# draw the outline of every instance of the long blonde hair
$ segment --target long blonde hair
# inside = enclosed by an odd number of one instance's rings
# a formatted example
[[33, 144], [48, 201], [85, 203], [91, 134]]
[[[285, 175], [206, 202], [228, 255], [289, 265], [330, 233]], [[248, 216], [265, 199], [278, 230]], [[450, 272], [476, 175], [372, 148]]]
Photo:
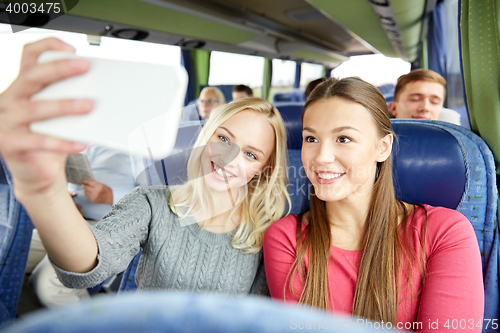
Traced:
[[[220, 106], [213, 110], [206, 124], [195, 142], [194, 147], [204, 147], [215, 132], [224, 122], [239, 112], [248, 110], [265, 115], [267, 120], [274, 130], [275, 138], [275, 145], [267, 163], [265, 170], [259, 176], [255, 176], [248, 184], [248, 195], [238, 204], [233, 207], [230, 214], [231, 217], [241, 206], [241, 221], [232, 238], [232, 246], [237, 249], [241, 249], [246, 253], [256, 253], [262, 248], [263, 236], [266, 229], [273, 222], [279, 219], [284, 215], [287, 201], [291, 207], [291, 201], [286, 189], [287, 175], [287, 164], [286, 160], [287, 144], [286, 130], [281, 116], [277, 109], [265, 100], [258, 98], [245, 98]], [[201, 163], [202, 149], [194, 149], [189, 159], [188, 166], [188, 182], [180, 187], [173, 189], [172, 195], [169, 200], [169, 205], [176, 214], [182, 217], [182, 207], [190, 209], [196, 205], [207, 212], [215, 205], [212, 199], [206, 190]], [[175, 203], [172, 199], [175, 195]]]
[[[392, 174], [392, 162], [390, 157], [384, 161], [377, 164], [378, 176], [375, 181], [366, 222], [362, 244], [364, 249], [360, 264], [352, 312], [355, 315], [374, 320], [396, 323], [399, 297], [403, 288], [409, 287], [398, 285], [399, 278], [403, 273], [410, 284], [413, 264], [419, 266], [423, 275], [425, 271], [425, 258], [417, 258], [416, 251], [412, 248], [411, 237], [407, 232], [409, 210], [403, 202], [395, 198]], [[290, 273], [291, 278], [288, 287], [301, 303], [328, 310], [330, 296], [327, 269], [331, 245], [331, 229], [327, 218], [325, 202], [314, 195], [314, 188], [311, 188], [311, 207], [307, 227], [302, 232], [302, 214], [297, 217], [297, 257]], [[303, 108], [302, 121], [309, 106], [316, 101], [333, 97], [340, 98], [360, 104], [370, 112], [380, 138], [393, 133], [384, 97], [374, 86], [357, 78], [346, 78], [339, 81], [332, 79], [323, 83], [314, 90], [308, 98]], [[301, 295], [296, 296], [293, 287], [293, 278], [298, 271], [304, 280], [304, 288]], [[401, 260], [408, 260], [409, 271], [402, 272]], [[306, 252], [309, 258], [309, 268], [306, 273], [303, 264]], [[425, 249], [425, 222], [421, 246]]]

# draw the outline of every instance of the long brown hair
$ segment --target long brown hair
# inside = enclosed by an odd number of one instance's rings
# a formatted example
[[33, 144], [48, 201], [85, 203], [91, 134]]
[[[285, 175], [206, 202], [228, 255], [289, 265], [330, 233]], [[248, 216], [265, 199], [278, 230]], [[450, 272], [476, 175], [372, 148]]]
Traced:
[[[423, 275], [425, 271], [425, 258], [418, 258], [411, 244], [411, 234], [407, 233], [409, 209], [404, 203], [396, 199], [393, 185], [391, 157], [377, 164], [377, 175], [373, 189], [362, 242], [364, 249], [360, 264], [352, 312], [355, 315], [374, 320], [396, 323], [399, 295], [404, 287], [399, 285], [400, 277], [405, 277], [409, 287], [414, 262], [420, 267]], [[313, 186], [311, 192], [311, 207], [306, 228], [302, 232], [302, 214], [297, 217], [297, 258], [289, 274], [290, 280], [289, 287], [291, 292], [301, 303], [328, 310], [330, 297], [327, 269], [331, 246], [331, 228], [327, 218], [325, 202], [315, 196]], [[377, 88], [357, 78], [346, 78], [339, 81], [335, 79], [326, 81], [316, 88], [308, 98], [303, 108], [302, 121], [309, 106], [316, 101], [335, 97], [339, 97], [362, 105], [370, 112], [381, 138], [389, 134], [393, 134], [385, 100]], [[293, 278], [297, 272], [304, 281], [304, 289], [298, 297], [293, 288]], [[309, 269], [305, 271], [303, 264], [306, 253], [309, 259]], [[409, 270], [402, 272], [402, 260], [408, 261]], [[422, 247], [425, 248], [425, 221]]]

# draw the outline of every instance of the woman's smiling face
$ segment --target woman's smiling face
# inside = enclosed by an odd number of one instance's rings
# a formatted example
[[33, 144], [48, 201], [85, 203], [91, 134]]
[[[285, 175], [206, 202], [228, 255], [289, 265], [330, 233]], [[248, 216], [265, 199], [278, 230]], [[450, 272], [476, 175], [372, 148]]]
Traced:
[[302, 160], [306, 173], [312, 184], [319, 199], [326, 201], [338, 201], [355, 197], [371, 195], [375, 178], [377, 162], [385, 160], [390, 154], [390, 149], [392, 145], [392, 137], [385, 137], [381, 139], [371, 115], [363, 105], [338, 97], [333, 97], [316, 101], [309, 105], [304, 115], [303, 122], [303, 135]]
[[205, 181], [209, 188], [216, 191], [226, 191], [228, 187], [233, 188], [239, 188], [247, 184], [255, 175], [259, 175], [266, 166], [275, 145], [275, 137], [274, 130], [264, 115], [253, 111], [244, 110], [236, 114], [223, 123], [215, 132], [208, 141], [202, 157], [203, 174], [205, 175]]

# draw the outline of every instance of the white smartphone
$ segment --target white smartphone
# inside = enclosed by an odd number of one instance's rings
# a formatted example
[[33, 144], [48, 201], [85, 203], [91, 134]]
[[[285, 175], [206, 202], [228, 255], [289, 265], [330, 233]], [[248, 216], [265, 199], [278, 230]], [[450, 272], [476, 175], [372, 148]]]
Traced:
[[92, 112], [85, 115], [64, 116], [31, 124], [31, 130], [34, 132], [74, 141], [105, 146], [134, 155], [139, 155], [156, 160], [167, 157], [174, 145], [185, 96], [188, 79], [185, 69], [181, 66], [170, 66], [95, 58], [79, 57], [72, 53], [52, 51], [47, 51], [40, 55], [37, 62], [41, 63], [69, 58], [82, 58], [89, 61], [91, 68], [87, 73], [60, 81], [50, 85], [34, 96], [32, 100], [52, 100], [72, 98], [88, 98], [94, 100], [95, 106]]

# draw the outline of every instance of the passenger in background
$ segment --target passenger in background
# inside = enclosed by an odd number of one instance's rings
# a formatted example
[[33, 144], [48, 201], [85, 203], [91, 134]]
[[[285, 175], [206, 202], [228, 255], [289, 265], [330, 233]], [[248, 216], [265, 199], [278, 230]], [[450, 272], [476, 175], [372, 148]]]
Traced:
[[312, 81], [308, 83], [305, 89], [304, 96], [305, 94], [305, 98], [307, 101], [307, 99], [310, 94], [318, 85], [327, 80], [326, 78], [319, 78], [317, 79]]
[[207, 120], [209, 117], [212, 110], [217, 106], [225, 104], [225, 99], [224, 95], [221, 90], [215, 87], [205, 87], [201, 92], [196, 104], [198, 108], [199, 113], [201, 120]]
[[242, 98], [253, 97], [253, 93], [252, 89], [248, 86], [240, 84], [241, 85], [235, 85], [233, 88], [232, 92], [232, 96], [233, 100], [236, 100]]
[[120, 200], [100, 222], [90, 228], [80, 214], [67, 190], [64, 169], [67, 154], [74, 154], [84, 149], [85, 145], [33, 133], [29, 128], [31, 122], [71, 114], [88, 114], [93, 109], [93, 101], [87, 100], [32, 101], [31, 97], [48, 85], [87, 72], [90, 64], [83, 60], [59, 60], [49, 65], [35, 62], [41, 53], [48, 50], [62, 50], [75, 52], [73, 48], [59, 40], [52, 38], [29, 44], [24, 48], [19, 76], [0, 97], [0, 153], [12, 175], [15, 194], [30, 216], [39, 233], [60, 280], [67, 286], [78, 288], [94, 286], [107, 278], [124, 270], [139, 250], [143, 250], [136, 274], [138, 289], [173, 289], [239, 295], [251, 293], [266, 294], [267, 290], [261, 252], [264, 233], [269, 225], [283, 216], [290, 199], [286, 189], [287, 176], [286, 153], [287, 140], [285, 127], [279, 111], [266, 101], [258, 98], [247, 98], [219, 107], [212, 113], [197, 140], [188, 163], [188, 182], [180, 187], [140, 187]]
[[[135, 179], [132, 171], [130, 155], [109, 148], [91, 145], [85, 152], [95, 179], [83, 179], [82, 186], [68, 183], [68, 191], [72, 194], [74, 202], [89, 225], [93, 225], [103, 218], [121, 198], [132, 191], [136, 186]], [[87, 289], [72, 289], [64, 287], [59, 281], [53, 268], [47, 259], [40, 260], [47, 254], [41, 242], [37, 229], [34, 228], [26, 272], [33, 272], [28, 281], [31, 285], [41, 304], [47, 307], [51, 307], [69, 303], [89, 297]]]
[[[302, 113], [303, 133], [302, 160], [307, 176], [311, 182], [311, 210], [298, 216], [290, 215], [271, 225], [265, 234], [264, 249], [266, 273], [271, 296], [277, 300], [298, 303], [327, 310], [347, 313], [381, 322], [391, 322], [394, 327], [405, 327], [405, 323], [419, 323], [425, 332], [433, 331], [428, 325], [433, 322], [446, 323], [458, 318], [466, 318], [476, 323], [482, 321], [484, 308], [481, 255], [471, 223], [457, 211], [440, 207], [402, 202], [395, 197], [392, 176], [391, 154], [394, 137], [384, 97], [377, 88], [357, 78], [347, 78], [336, 82], [327, 80], [313, 91], [306, 102]], [[480, 326], [470, 329], [475, 332], [481, 332]]]
[[193, 122], [203, 122], [207, 120], [209, 116], [211, 111], [216, 107], [225, 103], [225, 99], [224, 95], [220, 89], [213, 87], [206, 87], [201, 91], [200, 95], [195, 104], [190, 104], [184, 107], [181, 121], [182, 123]]
[[399, 78], [395, 88], [393, 101], [389, 103], [388, 107], [391, 114], [397, 119], [420, 119], [439, 120], [440, 114], [444, 104], [446, 89], [446, 80], [439, 74], [431, 70], [416, 69], [407, 74], [403, 75]]

